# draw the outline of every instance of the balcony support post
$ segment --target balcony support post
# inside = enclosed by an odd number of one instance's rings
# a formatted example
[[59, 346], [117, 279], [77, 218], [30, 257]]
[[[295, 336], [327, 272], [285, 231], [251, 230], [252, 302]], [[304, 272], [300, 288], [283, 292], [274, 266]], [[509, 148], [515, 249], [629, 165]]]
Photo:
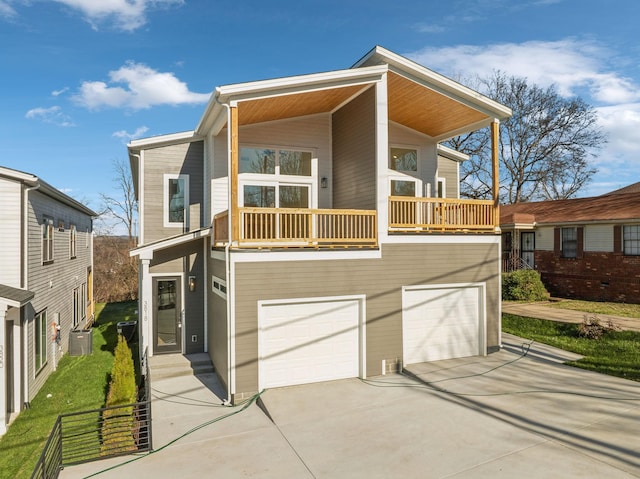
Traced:
[[491, 145], [492, 151], [491, 155], [492, 161], [492, 186], [494, 223], [497, 229], [499, 227], [499, 206], [500, 202], [499, 195], [499, 180], [500, 182], [499, 173], [499, 120], [495, 119], [491, 124]]
[[230, 176], [230, 202], [231, 228], [229, 242], [234, 243], [239, 240], [239, 228], [240, 218], [239, 219], [238, 193], [239, 183], [238, 179], [239, 167], [238, 124], [238, 107], [234, 105], [230, 107], [230, 139], [231, 161], [229, 174]]

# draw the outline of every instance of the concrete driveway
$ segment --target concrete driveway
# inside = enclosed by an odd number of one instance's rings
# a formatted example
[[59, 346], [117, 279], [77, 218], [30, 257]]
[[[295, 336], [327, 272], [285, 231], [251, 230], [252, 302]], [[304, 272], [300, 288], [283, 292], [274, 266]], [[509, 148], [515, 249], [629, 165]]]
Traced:
[[[567, 353], [535, 345], [524, 357], [521, 340], [505, 335], [503, 350], [490, 356], [433, 362], [408, 367], [410, 376], [395, 374], [364, 381], [346, 380], [269, 390], [260, 397], [262, 409], [254, 404], [237, 414], [201, 428], [156, 453], [96, 476], [108, 478], [140, 477], [169, 478], [238, 477], [281, 478], [511, 478], [640, 478], [640, 387], [638, 383], [592, 373], [557, 363], [567, 358]], [[181, 378], [154, 385], [154, 445], [157, 449], [188, 430], [240, 408], [219, 408], [214, 383], [207, 389], [192, 382], [196, 378]], [[83, 477], [125, 460], [120, 459], [72, 467], [63, 470], [62, 478]]]

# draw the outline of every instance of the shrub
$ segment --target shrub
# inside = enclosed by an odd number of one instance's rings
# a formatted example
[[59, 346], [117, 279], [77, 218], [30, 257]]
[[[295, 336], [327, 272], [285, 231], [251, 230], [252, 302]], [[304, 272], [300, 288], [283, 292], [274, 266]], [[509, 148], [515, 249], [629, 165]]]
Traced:
[[[129, 405], [135, 403], [137, 398], [137, 390], [132, 352], [123, 336], [119, 336], [117, 345], [114, 352], [114, 360], [106, 403], [107, 409], [116, 406]], [[128, 451], [137, 450], [134, 437], [135, 422], [133, 406], [105, 410], [103, 414], [102, 435], [102, 455], [113, 455]]]
[[588, 316], [586, 313], [583, 320], [578, 329], [578, 336], [589, 339], [599, 339], [606, 333], [612, 331], [618, 331], [622, 328], [615, 324], [610, 319], [604, 324], [601, 323], [599, 318], [595, 315]]
[[543, 301], [549, 299], [549, 294], [541, 281], [539, 273], [533, 270], [520, 270], [503, 274], [502, 281], [502, 295], [504, 300], [527, 301]]

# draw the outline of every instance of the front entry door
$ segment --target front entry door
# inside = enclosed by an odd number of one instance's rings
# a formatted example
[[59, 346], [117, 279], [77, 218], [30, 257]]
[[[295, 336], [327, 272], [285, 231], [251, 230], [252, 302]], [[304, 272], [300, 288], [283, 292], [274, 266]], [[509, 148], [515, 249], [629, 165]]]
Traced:
[[14, 395], [13, 362], [13, 321], [5, 321], [5, 344], [3, 361], [5, 369], [6, 381], [5, 387], [6, 401], [6, 415], [7, 421], [14, 410]]
[[153, 279], [153, 286], [154, 296], [153, 300], [154, 342], [154, 353], [168, 353], [181, 352], [181, 336], [182, 318], [181, 295], [181, 282], [179, 277], [163, 277]]

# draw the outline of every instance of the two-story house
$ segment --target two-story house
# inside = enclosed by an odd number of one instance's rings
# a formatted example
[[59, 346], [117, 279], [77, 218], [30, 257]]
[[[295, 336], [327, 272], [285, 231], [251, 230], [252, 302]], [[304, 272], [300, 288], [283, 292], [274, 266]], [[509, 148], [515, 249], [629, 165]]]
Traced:
[[92, 268], [92, 219], [96, 213], [34, 175], [0, 166], [0, 201], [3, 213], [0, 219], [0, 434], [4, 434], [7, 424], [33, 399], [68, 348], [70, 331], [85, 328], [93, 319]]
[[[510, 117], [511, 109], [384, 48], [376, 47], [348, 69], [217, 87], [195, 130], [133, 141], [128, 146], [140, 215], [139, 245], [130, 253], [140, 260], [140, 334], [149, 354], [208, 352], [232, 403], [265, 388], [352, 377], [381, 375], [411, 363], [486, 354], [500, 347], [500, 241], [497, 198], [499, 121]], [[486, 127], [491, 128], [493, 142], [494, 200], [460, 200], [458, 166], [467, 157], [439, 144], [449, 138]]]

